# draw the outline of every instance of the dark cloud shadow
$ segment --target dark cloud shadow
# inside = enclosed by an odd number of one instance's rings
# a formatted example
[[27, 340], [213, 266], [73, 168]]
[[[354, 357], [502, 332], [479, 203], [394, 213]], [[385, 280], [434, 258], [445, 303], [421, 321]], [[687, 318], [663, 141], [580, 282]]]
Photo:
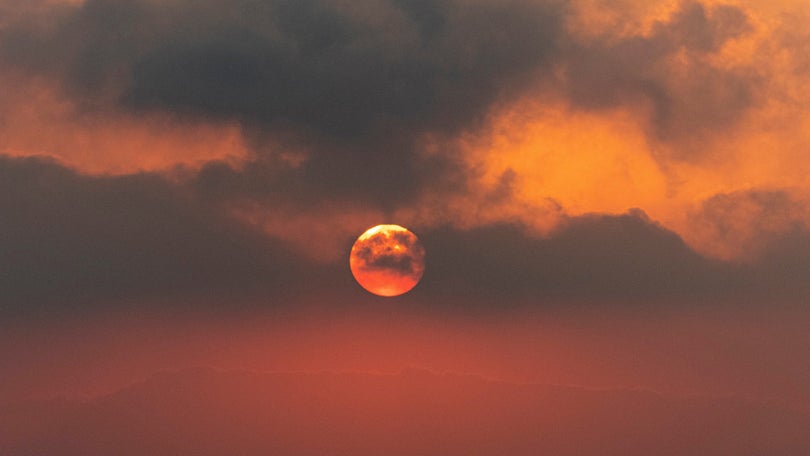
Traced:
[[53, 163], [35, 159], [5, 159], [0, 160], [0, 287], [0, 308], [3, 314], [78, 314], [118, 306], [122, 300], [156, 298], [163, 300], [179, 299], [171, 305], [202, 305], [215, 297], [221, 302], [231, 302], [244, 295], [255, 295], [262, 290], [271, 296], [298, 274], [303, 263], [278, 242], [251, 231], [216, 212], [191, 200], [179, 188], [158, 175], [143, 174], [120, 177], [84, 177]]

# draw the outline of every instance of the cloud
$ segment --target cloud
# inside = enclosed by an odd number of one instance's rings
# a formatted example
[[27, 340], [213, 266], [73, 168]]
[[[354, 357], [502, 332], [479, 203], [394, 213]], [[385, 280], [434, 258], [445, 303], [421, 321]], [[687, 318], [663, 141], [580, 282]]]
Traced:
[[420, 276], [424, 251], [418, 240], [412, 233], [403, 231], [394, 231], [367, 238], [363, 243], [354, 246], [352, 254], [358, 261], [357, 265], [361, 270], [370, 272], [379, 271], [394, 270], [404, 275], [413, 276]]
[[[719, 176], [731, 164], [721, 163], [684, 196], [672, 196], [695, 168], [680, 168], [658, 145], [731, 129], [756, 104], [761, 81], [747, 59], [732, 60], [727, 51], [760, 30], [752, 12], [737, 7], [685, 2], [636, 31], [608, 28], [594, 41], [566, 25], [571, 13], [564, 2], [367, 0], [350, 4], [326, 0], [256, 2], [91, 0], [71, 6], [35, 8], [7, 20], [0, 29], [0, 59], [6, 74], [27, 75], [58, 95], [20, 117], [34, 120], [66, 96], [71, 106], [56, 118], [76, 118], [83, 134], [64, 147], [100, 165], [72, 171], [50, 162], [4, 159], [7, 253], [8, 302], [141, 297], [215, 289], [227, 292], [255, 287], [250, 296], [264, 296], [288, 281], [325, 280], [323, 267], [338, 275], [352, 238], [374, 223], [399, 222], [417, 228], [427, 244], [428, 265], [423, 284], [414, 291], [434, 298], [448, 291], [501, 296], [639, 299], [672, 296], [723, 296], [739, 285], [765, 293], [778, 283], [763, 261], [780, 270], [803, 261], [803, 249], [785, 252], [784, 264], [771, 257], [785, 243], [803, 244], [807, 230], [776, 230], [757, 263], [747, 265], [725, 264], [704, 258], [681, 241], [698, 239], [685, 225], [660, 225], [626, 208], [641, 206], [656, 219], [685, 212], [708, 195], [734, 194]], [[718, 195], [695, 219], [708, 240], [726, 237], [727, 215], [740, 212]], [[545, 128], [507, 118], [507, 133], [486, 131], [499, 115], [529, 97], [538, 106]], [[652, 106], [652, 136], [637, 135], [635, 110], [623, 117], [609, 113], [639, 99]], [[130, 145], [115, 151], [116, 132], [137, 130], [137, 124], [170, 138], [158, 143], [121, 138]], [[521, 147], [500, 138], [515, 130], [527, 130], [531, 140]], [[41, 120], [23, 137], [49, 137], [48, 123]], [[92, 147], [98, 143], [127, 159], [106, 161]], [[130, 168], [121, 163], [148, 156], [159, 164]], [[493, 146], [479, 162], [473, 137]], [[763, 230], [723, 239], [726, 244], [759, 237]], [[107, 114], [121, 126], [93, 128]], [[800, 281], [792, 279], [786, 293], [805, 293]], [[198, 130], [202, 139], [187, 151], [179, 151]], [[751, 203], [765, 214], [776, 202]], [[120, 168], [117, 176], [104, 176], [111, 163]], [[798, 214], [804, 207], [794, 203], [783, 210]], [[26, 97], [12, 97], [15, 107], [25, 107]], [[741, 223], [756, 227], [758, 217], [745, 217]], [[132, 173], [138, 169], [161, 169], [166, 173]], [[613, 215], [584, 215], [596, 209]], [[179, 162], [189, 167], [165, 172]], [[220, 144], [216, 137], [234, 135]], [[10, 111], [1, 119], [9, 126]]]
[[[85, 177], [52, 163], [34, 159], [4, 159], [0, 160], [0, 236], [2, 243], [0, 286], [3, 290], [1, 310], [5, 314], [59, 315], [63, 312], [81, 314], [107, 301], [112, 312], [123, 301], [135, 298], [196, 298], [217, 296], [237, 299], [242, 294], [255, 294], [256, 290], [277, 287], [299, 264], [280, 243], [254, 232], [187, 198], [179, 189], [158, 175], [141, 174], [118, 177]], [[174, 306], [186, 305], [175, 301]]]
[[555, 78], [554, 69], [565, 69], [564, 88], [574, 103], [584, 108], [598, 108], [644, 100], [651, 103], [656, 134], [668, 139], [732, 124], [753, 104], [759, 86], [755, 67], [727, 65], [714, 60], [728, 43], [752, 33], [753, 24], [745, 10], [735, 6], [685, 1], [668, 17], [654, 22], [647, 33], [620, 34], [613, 29], [598, 40], [583, 40], [566, 27], [568, 3], [512, 1], [495, 3], [476, 1], [365, 0], [348, 5], [328, 0], [254, 2], [180, 1], [165, 3], [138, 1], [92, 0], [70, 9], [55, 8], [55, 19], [45, 22], [39, 14], [15, 22], [0, 36], [0, 48], [7, 64], [60, 78], [68, 90], [92, 106], [101, 99], [125, 109], [157, 109], [197, 116], [233, 119], [286, 129], [297, 129], [309, 136], [352, 141], [362, 138], [435, 132], [456, 132], [479, 121], [495, 103], [523, 94], [537, 83]]
[[728, 65], [717, 59], [726, 44], [752, 33], [753, 27], [747, 13], [739, 7], [728, 5], [708, 6], [702, 3], [688, 1], [682, 3], [668, 18], [656, 21], [648, 33], [634, 33], [624, 37], [614, 31], [598, 40], [574, 41], [566, 52], [566, 89], [573, 104], [586, 109], [602, 109], [624, 105], [649, 105], [652, 131], [655, 137], [667, 141], [688, 139], [722, 131], [734, 125], [753, 107], [762, 88], [762, 81], [755, 67], [747, 65]]
[[[765, 48], [768, 33], [756, 11], [735, 6], [688, 1], [679, 3], [664, 15], [636, 2], [599, 3], [598, 14], [633, 18], [597, 28], [594, 37], [573, 24], [594, 19], [587, 2], [558, 0], [490, 2], [475, 0], [365, 0], [348, 4], [333, 0], [236, 2], [178, 0], [170, 2], [95, 0], [15, 14], [0, 31], [0, 61], [3, 67], [54, 83], [76, 105], [75, 114], [116, 115], [127, 120], [121, 128], [134, 129], [137, 118], [152, 119], [151, 133], [162, 118], [181, 141], [188, 141], [194, 130], [206, 128], [213, 135], [227, 133], [228, 122], [236, 123], [247, 144], [225, 143], [215, 151], [198, 145], [182, 152], [171, 139], [145, 143], [151, 165], [127, 166], [121, 162], [146, 161], [129, 147], [92, 158], [91, 172], [150, 169], [178, 164], [212, 163], [198, 181], [203, 191], [222, 199], [251, 200], [259, 205], [281, 193], [311, 203], [329, 199], [361, 202], [388, 213], [417, 202], [426, 193], [471, 191], [466, 183], [480, 172], [457, 145], [469, 134], [479, 134], [503, 108], [530, 101], [555, 111], [562, 105], [606, 121], [616, 117], [616, 110], [632, 111], [632, 121], [616, 123], [621, 133], [642, 125], [645, 134], [621, 146], [640, 147], [615, 158], [621, 163], [642, 162], [652, 156], [666, 173], [673, 173], [671, 159], [699, 162], [718, 153], [710, 139], [723, 138], [759, 107], [776, 79], [773, 59], [745, 55], [746, 47]], [[16, 141], [20, 146], [62, 157], [60, 142]], [[660, 190], [651, 204], [608, 204], [613, 213], [640, 206], [650, 213], [666, 191]], [[650, 166], [643, 164], [633, 182], [647, 182]], [[683, 177], [666, 174], [658, 180], [678, 183]], [[606, 205], [597, 204], [574, 213], [603, 210]], [[525, 170], [511, 165], [519, 182]], [[551, 193], [537, 198], [564, 200]], [[582, 150], [592, 144], [566, 144]], [[620, 195], [644, 193], [633, 189]]]
[[[369, 226], [370, 213], [331, 213], [278, 203], [278, 214], [254, 221], [200, 197], [186, 181], [172, 181], [163, 176], [149, 173], [112, 177], [83, 176], [52, 162], [35, 159], [0, 159], [3, 252], [0, 258], [3, 312], [8, 315], [38, 315], [95, 312], [103, 302], [111, 313], [128, 307], [127, 302], [164, 302], [170, 308], [206, 309], [225, 298], [233, 311], [237, 301], [275, 308], [295, 304], [290, 295], [329, 291], [333, 300], [349, 302], [364, 298], [348, 272], [347, 255], [355, 236]], [[794, 301], [810, 294], [805, 278], [810, 262], [810, 235], [805, 228], [774, 230], [758, 256], [747, 263], [723, 262], [700, 256], [679, 237], [637, 210], [618, 216], [596, 214], [566, 218], [558, 228], [543, 237], [517, 224], [497, 224], [468, 228], [414, 226], [426, 249], [426, 270], [421, 284], [405, 299], [432, 308], [451, 309], [460, 296], [470, 298], [470, 304], [487, 308], [499, 301], [542, 307], [554, 302], [638, 303], [654, 300], [659, 304], [733, 300], [745, 296], [776, 296]], [[708, 203], [702, 221], [715, 223], [715, 234], [737, 219], [726, 211], [740, 209], [718, 197]], [[779, 198], [779, 194], [754, 195], [744, 201]], [[752, 215], [770, 227], [769, 217]], [[410, 265], [397, 262], [396, 267], [406, 268]]]
[[220, 160], [230, 163], [240, 163], [252, 154], [243, 128], [235, 122], [219, 123], [183, 118], [171, 113], [130, 113], [117, 110], [104, 109], [91, 112], [59, 90], [58, 83], [0, 67], [0, 83], [5, 89], [0, 95], [0, 154], [12, 156], [47, 156], [83, 173], [98, 175], [121, 175], [142, 172], [164, 172], [181, 166], [195, 169], [210, 161]]
[[672, 299], [704, 298], [726, 294], [739, 278], [733, 266], [706, 259], [693, 251], [674, 233], [649, 220], [643, 212], [635, 211], [620, 216], [592, 215], [571, 218], [546, 238], [531, 235], [516, 225], [495, 225], [463, 231], [447, 229], [426, 233], [423, 237], [427, 252], [427, 270], [421, 291], [452, 295], [481, 295], [498, 298], [522, 298], [539, 303], [561, 297], [578, 300], [612, 302], [619, 300], [626, 302], [654, 299], [662, 304]]
[[562, 7], [556, 2], [437, 2], [368, 0], [347, 5], [327, 0], [252, 2], [183, 1], [171, 2], [92, 0], [75, 7], [54, 9], [53, 16], [25, 15], [0, 33], [0, 57], [6, 66], [56, 80], [86, 111], [115, 110], [133, 113], [169, 113], [185, 118], [241, 122], [255, 140], [256, 165], [250, 169], [273, 167], [277, 157], [289, 151], [279, 146], [279, 136], [289, 138], [300, 146], [304, 163], [291, 178], [309, 183], [310, 191], [371, 200], [388, 208], [411, 199], [428, 180], [453, 168], [453, 157], [439, 156], [423, 161], [419, 142], [425, 133], [454, 134], [479, 122], [493, 103], [519, 95], [537, 73], [549, 72], [561, 30]]
[[690, 221], [695, 228], [696, 237], [695, 242], [699, 243], [718, 257], [731, 260], [738, 259], [754, 261], [777, 243], [784, 241], [784, 237], [801, 236], [807, 229], [806, 204], [786, 190], [751, 190], [714, 195], [703, 202], [700, 209], [691, 215]]

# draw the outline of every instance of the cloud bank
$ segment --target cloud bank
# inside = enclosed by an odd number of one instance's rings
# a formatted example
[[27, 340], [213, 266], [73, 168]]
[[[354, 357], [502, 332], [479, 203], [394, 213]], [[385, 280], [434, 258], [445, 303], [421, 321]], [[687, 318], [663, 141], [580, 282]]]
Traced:
[[[613, 301], [649, 299], [724, 300], [750, 294], [799, 302], [808, 292], [803, 280], [808, 257], [803, 148], [806, 91], [800, 87], [806, 39], [797, 26], [764, 6], [691, 1], [643, 7], [632, 2], [411, 0], [224, 2], [91, 0], [83, 2], [37, 2], [6, 16], [0, 27], [0, 81], [16, 89], [1, 96], [0, 119], [3, 183], [4, 308], [12, 314], [45, 303], [134, 299], [232, 293], [264, 302], [299, 283], [326, 284], [351, 297], [345, 259], [353, 238], [376, 223], [399, 223], [414, 229], [428, 243], [428, 266], [421, 292], [426, 299], [460, 292], [543, 301], [549, 297]], [[780, 8], [801, 14], [801, 5], [788, 2]]]

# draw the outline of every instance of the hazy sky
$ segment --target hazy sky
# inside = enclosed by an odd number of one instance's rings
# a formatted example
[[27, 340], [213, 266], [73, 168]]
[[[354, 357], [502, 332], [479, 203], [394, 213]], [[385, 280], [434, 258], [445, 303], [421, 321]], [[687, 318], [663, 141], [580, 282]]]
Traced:
[[[0, 0], [0, 330], [12, 336], [0, 341], [0, 403], [27, 397], [108, 393], [161, 370], [201, 365], [217, 369], [391, 372], [410, 366], [526, 382], [570, 384], [596, 388], [639, 388], [681, 394], [737, 394], [810, 413], [810, 337], [805, 329], [810, 322], [810, 35], [810, 6], [804, 0], [676, 1], [604, 0]], [[406, 226], [420, 237], [428, 253], [423, 281], [402, 298], [384, 299], [365, 294], [349, 273], [348, 252], [357, 235], [382, 222]]]

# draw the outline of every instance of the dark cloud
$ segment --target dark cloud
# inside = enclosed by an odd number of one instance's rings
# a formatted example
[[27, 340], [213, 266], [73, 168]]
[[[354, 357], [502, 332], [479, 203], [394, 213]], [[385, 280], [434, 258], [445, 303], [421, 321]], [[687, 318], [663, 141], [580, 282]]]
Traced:
[[810, 234], [805, 230], [794, 229], [770, 240], [769, 244], [753, 267], [750, 279], [751, 284], [764, 295], [774, 300], [785, 301], [805, 307], [810, 297], [810, 256]]
[[[404, 0], [365, 0], [348, 5], [331, 0], [217, 1], [179, 1], [167, 2], [91, 0], [71, 11], [61, 11], [44, 26], [38, 15], [33, 22], [22, 21], [0, 34], [0, 55], [12, 65], [55, 77], [88, 109], [124, 109], [137, 112], [156, 110], [203, 118], [239, 120], [259, 138], [281, 134], [296, 137], [310, 158], [290, 179], [302, 181], [308, 192], [362, 198], [391, 207], [391, 201], [408, 201], [428, 179], [455, 166], [451, 157], [437, 157], [427, 163], [419, 159], [418, 140], [422, 133], [452, 134], [477, 123], [495, 101], [517, 95], [529, 84], [536, 73], [550, 70], [561, 32], [562, 8], [558, 2], [472, 2]], [[279, 149], [256, 144], [258, 163], [249, 172], [271, 165]]]
[[[690, 221], [696, 232], [701, 233], [705, 241], [725, 248], [730, 252], [749, 259], [754, 259], [783, 240], [785, 236], [801, 236], [806, 226], [804, 218], [805, 204], [795, 198], [788, 192], [780, 190], [748, 190], [714, 195], [702, 203], [700, 209], [691, 215]], [[746, 248], [746, 252], [738, 252], [742, 248]]]
[[[451, 302], [461, 302], [450, 297], [465, 297], [463, 305], [495, 306], [500, 309], [528, 302], [532, 305], [574, 302], [631, 305], [640, 304], [657, 308], [674, 303], [680, 306], [692, 304], [718, 306], [768, 302], [772, 304], [802, 305], [810, 295], [810, 231], [794, 219], [776, 216], [785, 207], [777, 205], [772, 208], [761, 206], [773, 218], [763, 217], [763, 230], [746, 236], [735, 234], [740, 243], [759, 237], [764, 241], [750, 248], [756, 251], [747, 261], [721, 261], [702, 256], [693, 250], [677, 235], [647, 218], [643, 212], [636, 210], [623, 215], [589, 215], [571, 218], [547, 238], [530, 235], [519, 225], [499, 224], [467, 230], [444, 228], [419, 234], [427, 251], [426, 271], [422, 283], [412, 292], [419, 296], [444, 296]], [[744, 198], [740, 195], [736, 203], [775, 199], [785, 201], [779, 192], [754, 193]], [[715, 219], [719, 226], [731, 219], [722, 215], [714, 219], [702, 219], [701, 224]], [[706, 204], [712, 208], [720, 204], [713, 199]], [[734, 204], [726, 200], [725, 207], [729, 211]]]
[[[537, 99], [547, 95], [536, 87], [555, 87], [581, 109], [599, 109], [640, 102], [652, 105], [652, 133], [661, 140], [686, 140], [732, 125], [755, 103], [759, 82], [754, 68], [720, 68], [709, 60], [723, 45], [752, 31], [751, 21], [738, 7], [685, 2], [671, 17], [655, 24], [648, 36], [612, 37], [585, 43], [565, 30], [568, 3], [564, 0], [499, 2], [442, 0], [364, 0], [348, 4], [334, 0], [144, 1], [90, 0], [74, 8], [54, 8], [52, 14], [21, 15], [0, 31], [0, 58], [6, 65], [54, 78], [87, 110], [123, 109], [129, 112], [167, 111], [179, 116], [240, 121], [253, 141], [254, 162], [239, 170], [213, 163], [199, 178], [200, 191], [221, 199], [273, 200], [282, 192], [304, 201], [321, 201], [324, 197], [363, 201], [389, 211], [413, 201], [424, 188], [439, 181], [452, 181], [454, 189], [463, 191], [465, 169], [452, 149], [425, 158], [420, 140], [425, 133], [444, 137], [476, 128], [495, 104], [533, 93]], [[294, 169], [278, 162], [289, 146], [307, 158]], [[556, 80], [560, 68], [566, 73], [563, 81]]]
[[547, 64], [557, 42], [559, 14], [554, 8], [513, 2], [503, 5], [474, 4], [462, 5], [451, 2], [356, 2], [350, 8], [325, 0], [289, 1], [277, 0], [255, 11], [255, 2], [230, 2], [221, 6], [241, 12], [233, 21], [205, 17], [183, 8], [183, 16], [172, 25], [193, 24], [205, 36], [195, 39], [173, 28], [155, 49], [151, 49], [133, 63], [131, 83], [124, 92], [123, 102], [133, 106], [156, 106], [270, 122], [284, 121], [319, 134], [341, 137], [361, 137], [393, 127], [413, 131], [455, 129], [478, 117], [506, 87], [506, 83]]
[[345, 146], [320, 144], [317, 157], [294, 167], [275, 158], [259, 158], [238, 166], [223, 162], [209, 162], [192, 178], [193, 186], [200, 196], [213, 202], [228, 203], [250, 201], [269, 206], [294, 203], [306, 207], [320, 204], [326, 201], [361, 202], [371, 207], [393, 210], [414, 201], [427, 186], [433, 187], [439, 182], [461, 188], [464, 181], [463, 172], [453, 156], [417, 158], [415, 147], [398, 143], [388, 146], [380, 146], [378, 154], [365, 156], [360, 152], [348, 151]]
[[390, 0], [353, 2], [352, 7], [330, 0], [218, 1], [186, 1], [164, 2], [92, 0], [63, 17], [47, 37], [29, 32], [27, 23], [4, 34], [2, 51], [11, 62], [60, 75], [71, 90], [100, 96], [109, 85], [119, 89], [119, 102], [131, 108], [155, 107], [207, 116], [235, 118], [269, 124], [280, 122], [316, 133], [340, 137], [365, 136], [391, 124], [417, 131], [455, 129], [473, 120], [512, 83], [549, 64], [560, 32], [561, 11], [554, 3], [474, 2]]
[[746, 280], [751, 286], [761, 290], [767, 290], [768, 295], [774, 298], [789, 299], [799, 302], [805, 301], [810, 293], [809, 281], [810, 275], [810, 234], [806, 217], [806, 204], [787, 191], [770, 189], [742, 191], [715, 195], [704, 202], [700, 210], [691, 216], [692, 223], [706, 233], [706, 238], [719, 245], [727, 245], [734, 254], [743, 248], [742, 257], [747, 262], [750, 275]]
[[[85, 109], [157, 110], [210, 119], [236, 119], [246, 127], [254, 155], [244, 165], [210, 162], [179, 185], [149, 174], [112, 178], [82, 177], [56, 165], [33, 161], [2, 160], [4, 219], [1, 225], [6, 303], [145, 296], [210, 290], [269, 289], [276, 281], [321, 278], [274, 241], [242, 227], [224, 214], [235, 204], [254, 204], [269, 212], [304, 213], [319, 204], [350, 201], [392, 213], [429, 188], [451, 193], [465, 193], [465, 168], [450, 150], [424, 156], [421, 134], [451, 135], [475, 126], [495, 103], [518, 96], [565, 68], [564, 92], [581, 109], [603, 109], [640, 99], [652, 102], [656, 135], [664, 139], [695, 135], [732, 124], [756, 101], [757, 79], [749, 69], [718, 68], [710, 60], [724, 45], [752, 31], [751, 20], [737, 7], [686, 2], [667, 19], [654, 24], [649, 34], [584, 42], [565, 34], [565, 2], [374, 0], [346, 3], [328, 0], [147, 1], [87, 0], [81, 6], [43, 9], [7, 20], [0, 30], [0, 57], [5, 64], [57, 79]], [[511, 225], [497, 225], [470, 230], [442, 229], [424, 232], [429, 262], [423, 284], [414, 293], [427, 296], [469, 291], [494, 296], [542, 296], [642, 298], [670, 296], [720, 296], [739, 286], [770, 290], [778, 280], [756, 264], [743, 266], [711, 262], [692, 251], [675, 235], [635, 213], [621, 216], [573, 217], [549, 238], [536, 238]], [[792, 245], [784, 264], [763, 253], [775, 270], [803, 271], [805, 230], [801, 228], [776, 232], [772, 246]], [[509, 170], [483, 204], [497, 204], [510, 198], [516, 173]], [[703, 219], [722, 236], [725, 205], [720, 199], [707, 203]], [[786, 290], [804, 290], [796, 272]], [[676, 55], [684, 58], [679, 73], [671, 70]], [[301, 163], [284, 157], [290, 150], [301, 153]]]
[[[686, 1], [668, 18], [655, 23], [648, 34], [621, 36], [612, 31], [599, 39], [584, 42], [564, 29], [568, 3], [562, 0], [493, 2], [441, 0], [362, 0], [348, 5], [334, 0], [204, 1], [179, 0], [170, 2], [91, 0], [72, 10], [58, 9], [49, 22], [34, 14], [32, 21], [18, 21], [0, 34], [0, 52], [8, 64], [25, 67], [61, 78], [67, 88], [85, 101], [102, 98], [128, 110], [158, 109], [198, 116], [237, 119], [269, 129], [297, 130], [309, 138], [326, 138], [365, 146], [343, 150], [363, 160], [378, 155], [393, 157], [410, 151], [396, 147], [390, 152], [378, 150], [392, 137], [406, 137], [423, 132], [456, 132], [482, 119], [494, 102], [524, 93], [539, 81], [553, 78], [552, 67], [565, 69], [564, 89], [576, 105], [591, 109], [645, 100], [651, 104], [656, 135], [668, 140], [733, 124], [755, 101], [760, 80], [754, 67], [722, 68], [710, 60], [726, 44], [750, 33], [754, 26], [741, 7]], [[326, 148], [324, 155], [340, 153]]]
[[709, 260], [694, 252], [675, 234], [650, 221], [641, 211], [618, 216], [596, 215], [572, 218], [548, 238], [531, 236], [518, 226], [505, 224], [479, 228], [467, 231], [448, 229], [425, 233], [423, 237], [428, 256], [425, 278], [420, 291], [451, 295], [485, 295], [491, 298], [546, 298], [561, 297], [599, 301], [612, 300], [636, 301], [653, 298], [662, 303], [673, 298], [701, 298], [722, 296], [738, 285], [740, 278], [735, 266]]
[[755, 68], [745, 66], [730, 68], [720, 67], [710, 59], [728, 42], [744, 36], [754, 30], [750, 20], [742, 9], [727, 5], [706, 6], [702, 3], [687, 1], [667, 20], [656, 22], [648, 35], [635, 35], [619, 38], [605, 35], [602, 40], [574, 44], [563, 53], [566, 57], [566, 89], [572, 101], [583, 108], [596, 109], [648, 102], [652, 109], [651, 125], [653, 134], [659, 139], [680, 141], [702, 136], [733, 125], [756, 101], [763, 82]]
[[[0, 160], [0, 284], [3, 315], [95, 312], [103, 302], [113, 312], [126, 302], [175, 301], [165, 305], [205, 309], [228, 301], [227, 311], [235, 310], [239, 301], [270, 308], [284, 305], [284, 298], [328, 289], [336, 301], [371, 300], [354, 284], [344, 260], [330, 264], [315, 264], [276, 240], [240, 224], [218, 205], [201, 200], [184, 183], [174, 183], [158, 175], [144, 174], [121, 177], [87, 177], [38, 159], [7, 159]], [[496, 301], [499, 309], [507, 302], [541, 304], [551, 301], [626, 302], [717, 301], [748, 296], [774, 296], [797, 302], [810, 294], [806, 279], [810, 274], [810, 233], [798, 228], [776, 234], [755, 262], [740, 264], [716, 262], [694, 253], [680, 238], [637, 211], [618, 216], [596, 215], [570, 218], [548, 238], [536, 237], [513, 225], [496, 225], [466, 230], [449, 228], [427, 229], [418, 233], [426, 249], [426, 270], [422, 283], [403, 300], [433, 306], [458, 301], [447, 297], [465, 297], [485, 307]], [[384, 255], [380, 262], [407, 270], [411, 265], [398, 257]], [[346, 256], [352, 239], [346, 239]]]
[[162, 177], [147, 174], [105, 178], [83, 177], [57, 165], [34, 159], [0, 159], [0, 309], [4, 315], [62, 311], [81, 314], [87, 305], [111, 304], [133, 298], [198, 298], [219, 296], [232, 304], [239, 296], [254, 295], [260, 290], [270, 293], [283, 287], [301, 264], [277, 242], [263, 237], [194, 202]]

